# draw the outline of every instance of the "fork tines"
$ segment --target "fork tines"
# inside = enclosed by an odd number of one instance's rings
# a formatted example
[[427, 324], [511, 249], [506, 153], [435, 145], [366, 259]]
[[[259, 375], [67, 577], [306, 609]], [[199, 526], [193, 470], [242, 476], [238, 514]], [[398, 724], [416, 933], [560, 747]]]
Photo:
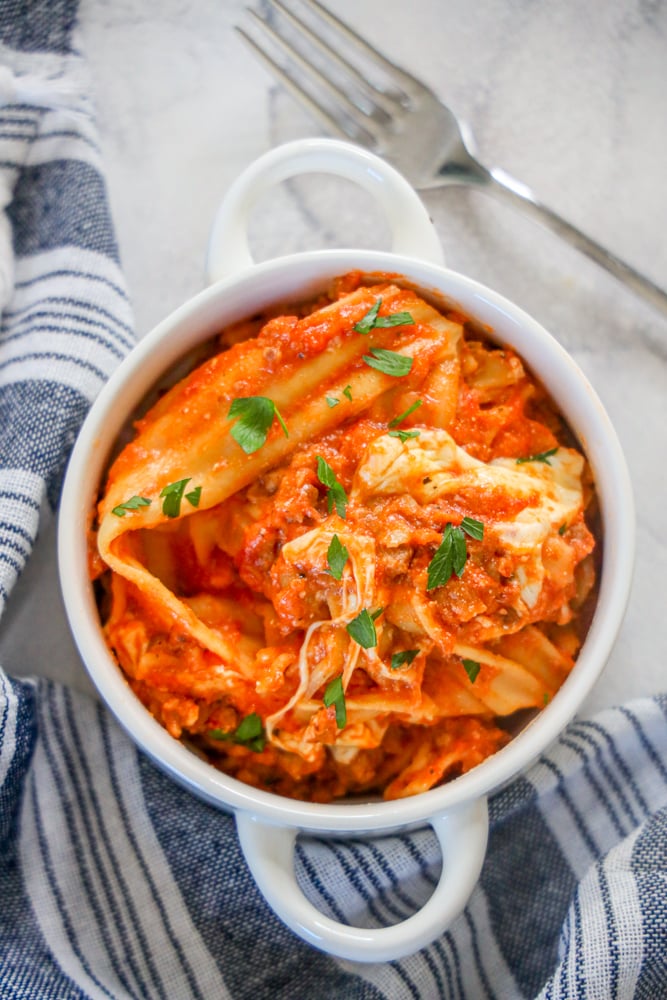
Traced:
[[[297, 4], [292, 0], [289, 6], [282, 0], [268, 0], [268, 14], [264, 16], [249, 8], [251, 31], [236, 27], [238, 32], [275, 77], [333, 134], [380, 151], [381, 136], [401, 109], [408, 106], [410, 78], [361, 37], [316, 0], [298, 0], [299, 15], [296, 11]], [[358, 66], [350, 61], [351, 51], [361, 58]]]

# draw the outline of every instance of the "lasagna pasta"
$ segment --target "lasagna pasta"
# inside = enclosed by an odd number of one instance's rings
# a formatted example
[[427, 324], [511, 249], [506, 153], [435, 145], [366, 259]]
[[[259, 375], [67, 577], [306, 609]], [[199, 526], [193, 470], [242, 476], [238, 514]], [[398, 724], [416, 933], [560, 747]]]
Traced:
[[393, 798], [415, 794], [466, 771], [503, 746], [521, 714], [543, 709], [575, 663], [594, 586], [593, 536], [584, 519], [594, 496], [584, 458], [550, 399], [512, 351], [491, 345], [455, 310], [437, 309], [418, 294], [389, 280], [366, 284], [361, 275], [346, 275], [317, 303], [223, 331], [211, 355], [163, 395], [136, 424], [134, 436], [111, 464], [92, 525], [91, 572], [98, 580], [105, 637], [132, 689], [167, 730], [223, 770], [252, 785], [314, 801], [369, 794]]

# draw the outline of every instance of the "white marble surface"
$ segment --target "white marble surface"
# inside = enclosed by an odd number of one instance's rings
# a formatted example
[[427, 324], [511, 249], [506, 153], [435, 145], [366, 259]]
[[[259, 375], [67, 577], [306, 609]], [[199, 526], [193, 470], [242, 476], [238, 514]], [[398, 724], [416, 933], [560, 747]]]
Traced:
[[[330, 6], [388, 54], [421, 76], [472, 127], [481, 161], [504, 169], [531, 187], [545, 202], [663, 286], [667, 285], [667, 5], [661, 0], [570, 0], [538, 4], [525, 0], [415, 0], [411, 5], [385, 0], [330, 1]], [[279, 142], [321, 131], [250, 55], [232, 28], [246, 18], [241, 0], [82, 0], [82, 42], [89, 61], [114, 218], [140, 336], [202, 285], [204, 253], [213, 212], [226, 187], [250, 161]], [[441, 237], [449, 265], [493, 286], [532, 313], [573, 353], [606, 404], [625, 448], [636, 493], [638, 554], [631, 603], [611, 660], [584, 707], [587, 711], [667, 688], [665, 457], [667, 453], [667, 322], [594, 265], [540, 227], [480, 193], [450, 187], [422, 195]], [[308, 178], [275, 190], [258, 208], [252, 223], [253, 246], [259, 259], [302, 248], [343, 245], [386, 246], [386, 229], [365, 197], [338, 182]], [[0, 626], [0, 661], [11, 673], [38, 672], [87, 688], [86, 678], [69, 638], [57, 590], [53, 523], [46, 522], [37, 550]]]

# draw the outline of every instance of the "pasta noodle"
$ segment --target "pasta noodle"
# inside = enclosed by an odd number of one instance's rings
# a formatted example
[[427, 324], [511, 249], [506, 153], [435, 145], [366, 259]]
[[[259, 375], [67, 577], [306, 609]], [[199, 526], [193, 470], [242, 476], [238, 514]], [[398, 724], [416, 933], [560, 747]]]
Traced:
[[573, 666], [587, 623], [594, 592], [594, 492], [584, 457], [550, 398], [512, 350], [495, 346], [455, 309], [434, 305], [393, 278], [344, 275], [317, 301], [223, 330], [208, 355], [149, 408], [109, 468], [91, 527], [91, 573], [96, 579], [105, 638], [135, 694], [172, 735], [239, 780], [289, 796], [317, 801], [379, 793], [388, 799], [419, 793], [470, 769], [505, 745], [514, 729], [552, 698]]

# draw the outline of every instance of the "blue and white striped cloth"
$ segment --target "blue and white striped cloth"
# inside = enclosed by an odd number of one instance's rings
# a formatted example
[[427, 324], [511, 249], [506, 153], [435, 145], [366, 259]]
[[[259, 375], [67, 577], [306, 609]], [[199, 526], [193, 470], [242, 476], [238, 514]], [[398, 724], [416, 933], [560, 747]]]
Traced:
[[[0, 670], [0, 996], [20, 1000], [68, 1000], [72, 998], [130, 998], [267, 1000], [277, 998], [428, 998], [600, 998], [667, 998], [667, 698], [645, 699], [572, 725], [547, 755], [491, 800], [492, 829], [487, 863], [466, 911], [434, 945], [401, 962], [361, 967], [317, 953], [290, 933], [268, 909], [245, 868], [231, 818], [192, 798], [138, 753], [99, 703], [46, 680], [13, 680]], [[4, 605], [35, 541], [41, 508], [56, 505], [64, 463], [80, 422], [101, 384], [133, 342], [131, 314], [120, 271], [81, 64], [71, 41], [77, 0], [3, 0], [0, 10], [0, 208], [7, 208], [0, 224], [0, 605]], [[369, 842], [303, 842], [298, 851], [299, 877], [312, 901], [338, 919], [373, 926], [404, 918], [425, 900], [438, 877], [439, 857], [433, 833], [426, 831]]]

